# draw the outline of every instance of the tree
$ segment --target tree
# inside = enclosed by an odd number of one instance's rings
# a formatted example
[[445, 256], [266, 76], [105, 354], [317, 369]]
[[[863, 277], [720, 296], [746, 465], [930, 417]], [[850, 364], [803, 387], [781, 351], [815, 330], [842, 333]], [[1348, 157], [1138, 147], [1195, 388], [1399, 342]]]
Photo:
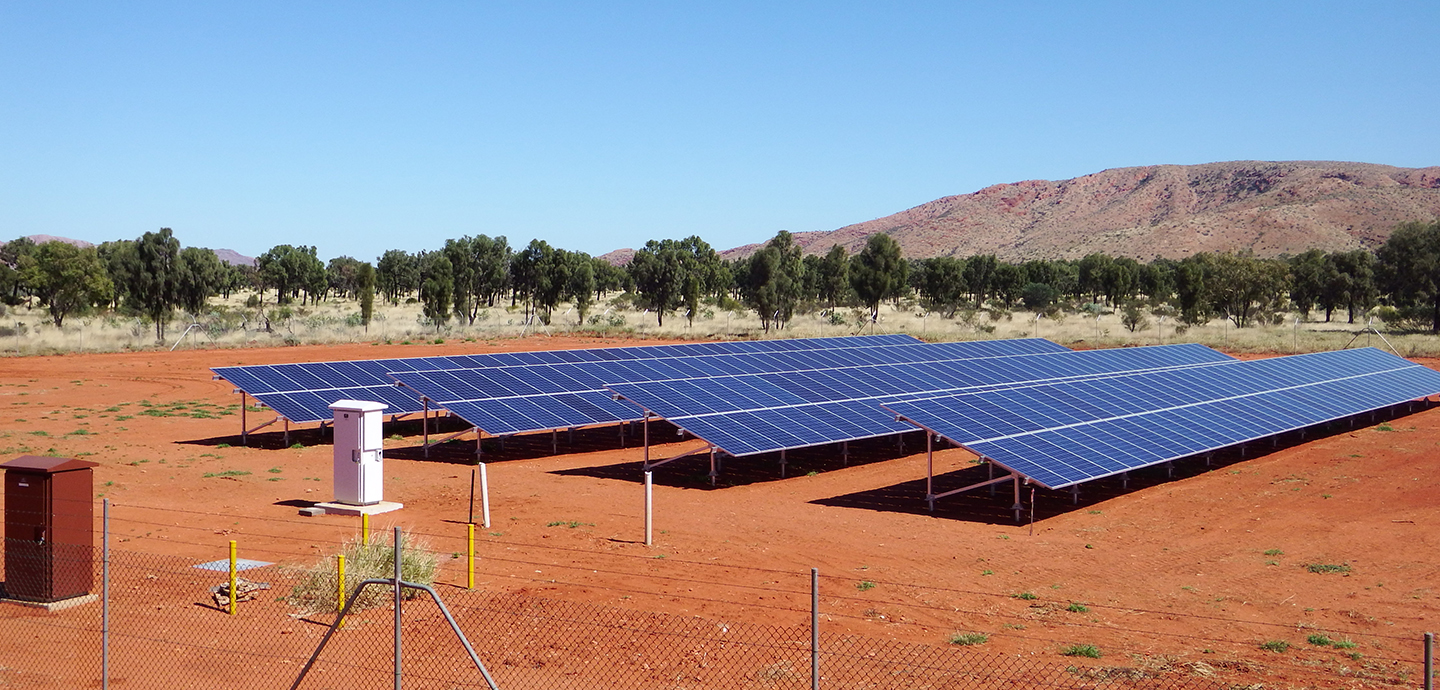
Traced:
[[277, 245], [257, 258], [257, 269], [263, 286], [273, 288], [277, 291], [277, 303], [285, 304], [303, 292], [305, 296], [302, 301], [318, 297], [328, 291], [328, 281], [325, 265], [317, 258], [317, 248], [313, 246]]
[[96, 303], [108, 302], [113, 286], [95, 248], [81, 249], [65, 242], [51, 241], [39, 245], [19, 258], [19, 273], [30, 291], [46, 305], [53, 323], [58, 327], [62, 326], [66, 316]]
[[512, 252], [504, 235], [493, 239], [483, 234], [474, 237], [466, 236], [456, 240], [447, 240], [443, 251], [451, 262], [455, 279], [455, 311], [473, 324], [482, 306], [493, 306], [496, 296], [509, 286]]
[[967, 285], [964, 277], [965, 261], [951, 257], [937, 257], [923, 262], [923, 277], [919, 291], [927, 309], [941, 312], [948, 318], [952, 317], [961, 305], [967, 292]]
[[185, 247], [179, 254], [177, 266], [176, 301], [184, 309], [192, 314], [200, 314], [204, 312], [209, 298], [215, 294], [226, 277], [227, 272], [224, 265], [212, 250], [203, 248]]
[[22, 257], [34, 251], [36, 247], [35, 242], [25, 237], [20, 237], [0, 246], [0, 289], [4, 290], [4, 301], [9, 304], [19, 304], [20, 296], [26, 286], [20, 275], [19, 263]]
[[1174, 274], [1177, 302], [1180, 313], [1179, 320], [1188, 325], [1199, 325], [1209, 321], [1213, 313], [1210, 305], [1207, 284], [1208, 267], [1211, 263], [1210, 255], [1201, 253], [1187, 257], [1177, 264]]
[[377, 260], [376, 269], [377, 289], [391, 304], [398, 304], [400, 297], [409, 294], [420, 287], [420, 275], [418, 258], [400, 249], [386, 250]]
[[986, 299], [990, 296], [995, 273], [998, 261], [994, 254], [973, 256], [965, 262], [964, 278], [976, 307], [983, 308]]
[[331, 259], [326, 267], [327, 285], [329, 291], [342, 298], [358, 297], [359, 283], [358, 273], [362, 262], [352, 257], [346, 256], [339, 256]]
[[124, 302], [134, 303], [129, 290], [135, 279], [139, 258], [136, 248], [136, 242], [132, 240], [120, 240], [102, 243], [97, 248], [98, 254], [114, 287], [111, 302], [117, 308]]
[[1106, 281], [1114, 260], [1107, 255], [1099, 253], [1093, 253], [1082, 258], [1078, 265], [1079, 290], [1083, 293], [1088, 294], [1091, 302], [1098, 302], [1101, 295], [1106, 293]]
[[164, 341], [164, 328], [178, 299], [180, 242], [174, 237], [171, 228], [161, 228], [159, 232], [146, 232], [136, 242], [136, 264], [128, 291], [138, 307], [155, 322], [157, 341]]
[[997, 297], [1003, 302], [1005, 309], [1011, 309], [1015, 301], [1020, 298], [1024, 285], [1025, 274], [1021, 268], [1012, 264], [1001, 262], [996, 265], [992, 281], [992, 289]]
[[1326, 253], [1319, 249], [1312, 249], [1289, 259], [1290, 283], [1290, 299], [1296, 310], [1308, 321], [1311, 309], [1316, 305], [1325, 286], [1326, 270]]
[[1340, 290], [1343, 305], [1348, 309], [1348, 323], [1354, 323], [1357, 312], [1363, 313], [1374, 307], [1378, 298], [1378, 291], [1375, 272], [1375, 256], [1365, 250], [1357, 250], [1349, 252], [1330, 254], [1330, 259], [1339, 275], [1339, 280], [1332, 285]]
[[442, 253], [428, 252], [421, 256], [422, 274], [423, 278], [420, 289], [420, 298], [423, 316], [436, 327], [437, 334], [450, 317], [454, 286], [451, 263]]
[[561, 251], [568, 268], [566, 272], [567, 280], [563, 298], [573, 302], [577, 314], [578, 324], [583, 325], [594, 302], [593, 296], [596, 291], [595, 259], [583, 252], [575, 252]]
[[803, 291], [804, 281], [802, 252], [790, 233], [782, 230], [759, 251], [751, 257], [744, 292], [747, 304], [759, 314], [763, 327], [767, 332], [772, 325], [780, 327], [792, 319]]
[[817, 299], [825, 303], [829, 309], [833, 309], [839, 303], [844, 301], [849, 290], [849, 256], [844, 247], [835, 244], [817, 264]]
[[357, 291], [361, 312], [361, 320], [368, 334], [368, 326], [373, 317], [376, 280], [376, 272], [373, 266], [367, 262], [361, 262], [356, 270]]
[[[510, 265], [510, 277], [514, 299], [525, 304], [525, 318], [528, 323], [538, 304], [555, 294], [552, 278], [554, 277], [554, 249], [543, 240], [533, 239], [525, 249], [513, 255]], [[544, 321], [548, 323], [548, 313]]]
[[1049, 284], [1032, 282], [1023, 287], [1021, 294], [1021, 299], [1027, 310], [1039, 313], [1048, 310], [1054, 303], [1057, 297], [1057, 291]]
[[1277, 309], [1286, 289], [1286, 267], [1282, 263], [1258, 259], [1247, 252], [1215, 255], [1209, 266], [1205, 281], [1209, 288], [1209, 295], [1212, 306], [1228, 316], [1238, 329], [1246, 327], [1259, 312]]
[[1440, 221], [1430, 223], [1410, 222], [1397, 226], [1390, 237], [1377, 253], [1384, 283], [1398, 306], [1419, 315], [1423, 314], [1431, 323], [1431, 331], [1440, 333]]
[[894, 293], [898, 285], [903, 284], [907, 268], [903, 260], [901, 250], [897, 242], [887, 234], [877, 233], [868, 238], [866, 246], [851, 262], [849, 274], [851, 286], [860, 302], [869, 309], [872, 323], [878, 320], [879, 303]]
[[698, 280], [701, 293], [712, 294], [724, 288], [724, 273], [718, 254], [698, 236], [691, 236], [681, 240], [651, 240], [635, 254], [626, 270], [630, 282], [641, 303], [656, 312], [658, 325], [663, 326], [664, 315], [685, 303], [688, 279], [693, 273]]

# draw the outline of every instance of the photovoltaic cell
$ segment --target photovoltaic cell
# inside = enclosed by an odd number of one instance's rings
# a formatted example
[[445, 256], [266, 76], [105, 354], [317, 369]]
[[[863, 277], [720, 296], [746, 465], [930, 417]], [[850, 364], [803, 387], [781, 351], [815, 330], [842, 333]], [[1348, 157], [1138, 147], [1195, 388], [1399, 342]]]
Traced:
[[[576, 361], [660, 360], [670, 358], [750, 352], [790, 352], [821, 348], [839, 349], [883, 345], [913, 345], [922, 342], [905, 334], [724, 342], [514, 353], [502, 353], [412, 358], [225, 367], [211, 368], [216, 375], [275, 410], [290, 421], [299, 423], [329, 420], [332, 415], [327, 406], [335, 400], [347, 398], [388, 402], [390, 415], [420, 412], [423, 404], [409, 393], [394, 394], [394, 382], [387, 374], [391, 372], [434, 371], [494, 367], [508, 367]], [[329, 398], [323, 405], [313, 401]]]
[[[639, 420], [641, 415], [636, 407], [612, 400], [604, 385], [611, 382], [698, 380], [764, 372], [787, 372], [813, 370], [851, 371], [876, 364], [914, 363], [1002, 356], [1018, 353], [1070, 352], [1061, 346], [1042, 339], [1007, 340], [789, 351], [610, 362], [589, 362], [486, 369], [391, 373], [397, 381], [491, 435]], [[533, 413], [533, 405], [547, 406], [549, 397], [582, 395], [583, 403], [552, 409], [546, 414]], [[803, 394], [820, 395], [815, 391], [805, 390]]]
[[1052, 490], [1335, 420], [1440, 393], [1440, 373], [1373, 347], [1214, 365], [1200, 368], [1151, 372], [972, 393], [887, 402], [884, 407], [907, 420], [986, 457]]
[[829, 371], [799, 372], [608, 385], [610, 389], [636, 405], [715, 445], [729, 455], [740, 456], [826, 443], [877, 437], [913, 430], [879, 405], [892, 400], [953, 393], [962, 390], [995, 390], [1048, 381], [1105, 377], [1136, 371], [1211, 366], [1236, 360], [1197, 343], [1161, 346], [1022, 355], [977, 359], [858, 367]]

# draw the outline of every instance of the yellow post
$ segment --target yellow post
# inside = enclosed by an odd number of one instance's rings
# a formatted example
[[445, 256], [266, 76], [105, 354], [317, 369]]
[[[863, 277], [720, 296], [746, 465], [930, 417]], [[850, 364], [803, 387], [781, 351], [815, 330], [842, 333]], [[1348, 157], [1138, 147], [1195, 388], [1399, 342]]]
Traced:
[[362, 545], [368, 546], [369, 540], [369, 515], [362, 513]]
[[343, 612], [346, 601], [345, 566], [345, 555], [340, 553], [337, 557], [337, 590], [336, 605], [337, 615]]
[[237, 615], [237, 600], [238, 596], [237, 587], [237, 548], [235, 540], [229, 540], [229, 590], [228, 613], [231, 615]]
[[467, 589], [474, 589], [474, 568], [475, 548], [474, 544], [475, 526], [472, 522], [467, 525]]

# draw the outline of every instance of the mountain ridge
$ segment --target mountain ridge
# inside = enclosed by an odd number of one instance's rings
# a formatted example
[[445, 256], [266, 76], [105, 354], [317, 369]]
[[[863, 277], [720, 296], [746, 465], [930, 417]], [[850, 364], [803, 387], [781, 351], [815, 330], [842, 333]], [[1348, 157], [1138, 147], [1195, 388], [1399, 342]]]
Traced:
[[[837, 243], [853, 254], [862, 250], [869, 236], [882, 232], [895, 238], [908, 258], [994, 254], [1002, 260], [1077, 259], [1094, 252], [1140, 259], [1179, 258], [1200, 252], [1250, 250], [1262, 258], [1298, 253], [1313, 248], [1336, 251], [1379, 247], [1397, 223], [1413, 220], [1430, 222], [1440, 217], [1440, 166], [1415, 168], [1337, 161], [1234, 161], [1189, 165], [1156, 165], [1110, 169], [1066, 180], [1032, 180], [992, 185], [971, 193], [943, 197], [894, 214], [832, 230], [793, 233], [797, 242], [807, 254], [822, 254]], [[743, 258], [764, 245], [758, 242], [720, 252], [727, 259]]]

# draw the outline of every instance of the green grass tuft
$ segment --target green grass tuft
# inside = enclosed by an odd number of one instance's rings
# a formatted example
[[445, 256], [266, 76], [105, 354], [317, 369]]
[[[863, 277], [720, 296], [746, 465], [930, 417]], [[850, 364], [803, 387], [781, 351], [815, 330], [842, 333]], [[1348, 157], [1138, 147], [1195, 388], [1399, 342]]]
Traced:
[[1089, 612], [1088, 607], [1078, 602], [1073, 602], [1067, 607], [1067, 611], [1075, 613], [1085, 613]]
[[228, 470], [223, 472], [207, 473], [203, 474], [201, 478], [211, 478], [234, 477], [250, 475], [252, 472], [239, 470]]
[[1308, 572], [1320, 574], [1338, 573], [1347, 574], [1351, 572], [1351, 566], [1344, 564], [1331, 564], [1313, 563], [1306, 566]]
[[1278, 653], [1283, 653], [1289, 649], [1290, 643], [1283, 640], [1272, 640], [1264, 642], [1260, 646], [1261, 649]]
[[[296, 569], [298, 582], [284, 600], [310, 614], [336, 611], [336, 595], [338, 587], [335, 556], [329, 556], [308, 567]], [[375, 536], [369, 545], [362, 544], [357, 540], [346, 542], [340, 551], [346, 556], [346, 598], [353, 597], [360, 582], [366, 579], [382, 579], [393, 577], [394, 547], [382, 536]], [[401, 577], [406, 582], [429, 585], [434, 583], [438, 560], [423, 542], [402, 536], [401, 563]], [[393, 596], [393, 590], [387, 587], [373, 585], [367, 589], [351, 611], [382, 606]], [[417, 590], [406, 589], [404, 596], [411, 599], [417, 595]]]
[[1318, 633], [1308, 635], [1307, 642], [1312, 645], [1319, 646], [1330, 646], [1333, 642], [1328, 636]]
[[948, 638], [948, 642], [953, 645], [962, 646], [972, 646], [984, 644], [988, 641], [988, 635], [983, 633], [961, 633], [957, 632]]
[[1036, 600], [1040, 597], [1030, 592], [1020, 592], [1022, 593], [1013, 594], [1012, 597], [1017, 599], [1026, 600]]
[[1096, 659], [1101, 658], [1102, 654], [1100, 649], [1094, 645], [1076, 644], [1072, 644], [1061, 650], [1061, 655], [1073, 657], [1083, 657]]
[[875, 583], [871, 581], [861, 581], [856, 584], [857, 590], [862, 592], [867, 591], [876, 587]]

